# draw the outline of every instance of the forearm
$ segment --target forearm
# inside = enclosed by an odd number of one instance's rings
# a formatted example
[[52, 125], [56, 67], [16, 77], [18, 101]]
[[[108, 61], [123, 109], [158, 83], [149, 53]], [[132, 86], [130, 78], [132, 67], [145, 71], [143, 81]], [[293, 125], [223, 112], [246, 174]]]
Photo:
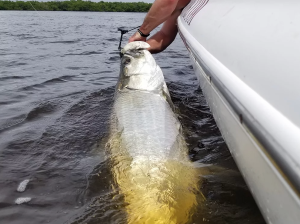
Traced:
[[176, 21], [181, 12], [181, 10], [177, 10], [172, 13], [172, 14], [164, 24], [161, 30], [149, 38], [147, 41], [151, 47], [148, 50], [152, 53], [158, 53], [166, 49], [174, 40], [177, 34], [178, 30], [177, 24]]
[[158, 53], [164, 50], [163, 47], [163, 38], [164, 36], [160, 31], [158, 32], [147, 40], [146, 42], [150, 45], [150, 48], [147, 49], [153, 54]]
[[155, 28], [162, 23], [171, 15], [175, 8], [177, 4], [178, 0], [156, 0], [153, 4], [146, 16], [143, 23], [140, 28], [140, 29], [144, 34], [148, 34], [149, 33]]
[[177, 32], [172, 34], [173, 35], [167, 35], [162, 31], [157, 32], [157, 33], [147, 40], [147, 42], [150, 46], [151, 47], [147, 49], [153, 54], [158, 53], [159, 53], [167, 48], [174, 40], [176, 36]]

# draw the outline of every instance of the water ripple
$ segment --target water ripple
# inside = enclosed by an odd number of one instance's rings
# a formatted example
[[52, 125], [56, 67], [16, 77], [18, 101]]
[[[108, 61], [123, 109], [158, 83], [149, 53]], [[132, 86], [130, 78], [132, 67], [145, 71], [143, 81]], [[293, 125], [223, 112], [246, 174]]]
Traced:
[[[2, 70], [0, 74], [0, 183], [1, 187], [0, 202], [0, 223], [70, 223], [74, 224], [85, 223], [89, 224], [104, 223], [125, 223], [126, 219], [125, 209], [126, 204], [118, 189], [114, 188], [110, 162], [106, 155], [105, 145], [109, 134], [110, 111], [114, 100], [114, 93], [119, 71], [120, 62], [119, 53], [117, 49], [120, 35], [116, 28], [137, 21], [142, 21], [145, 13], [104, 13], [82, 12], [51, 12], [15, 11], [1, 11], [0, 52]], [[178, 37], [173, 44], [163, 53], [155, 55], [157, 63], [161, 66], [186, 137], [189, 149], [189, 156], [196, 166], [200, 163], [215, 164], [223, 169], [216, 168], [203, 176], [202, 193], [207, 198], [205, 208], [201, 207], [194, 213], [193, 223], [203, 223], [203, 217], [212, 224], [221, 223], [253, 223], [260, 224], [264, 222], [245, 184], [215, 123], [212, 115], [197, 82], [188, 58], [187, 51]], [[15, 191], [23, 179], [31, 179], [27, 189], [22, 193]], [[15, 200], [21, 197], [31, 197], [29, 204], [15, 205]], [[123, 47], [129, 38], [129, 34], [124, 36]]]

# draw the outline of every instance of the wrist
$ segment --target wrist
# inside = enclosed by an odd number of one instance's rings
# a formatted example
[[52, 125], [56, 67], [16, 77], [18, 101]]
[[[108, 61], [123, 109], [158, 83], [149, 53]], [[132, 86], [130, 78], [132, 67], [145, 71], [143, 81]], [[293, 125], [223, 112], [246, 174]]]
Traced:
[[145, 37], [145, 38], [149, 36], [151, 34], [149, 33], [145, 33], [140, 29], [138, 29], [137, 32], [139, 33], [141, 37]]

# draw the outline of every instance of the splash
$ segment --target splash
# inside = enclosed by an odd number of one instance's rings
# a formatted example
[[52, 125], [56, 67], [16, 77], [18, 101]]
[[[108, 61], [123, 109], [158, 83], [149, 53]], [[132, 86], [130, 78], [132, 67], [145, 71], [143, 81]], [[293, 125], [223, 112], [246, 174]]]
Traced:
[[31, 198], [29, 197], [20, 197], [16, 199], [15, 202], [15, 203], [19, 205], [25, 203], [32, 201], [31, 200]]
[[28, 179], [26, 179], [22, 181], [19, 185], [17, 189], [18, 192], [24, 192], [25, 191], [28, 184], [30, 180]]

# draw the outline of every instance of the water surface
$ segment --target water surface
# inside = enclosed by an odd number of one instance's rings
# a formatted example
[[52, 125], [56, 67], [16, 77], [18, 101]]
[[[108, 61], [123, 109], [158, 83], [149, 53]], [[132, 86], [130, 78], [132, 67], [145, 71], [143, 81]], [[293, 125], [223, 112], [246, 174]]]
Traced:
[[[112, 187], [112, 178], [108, 160], [104, 148], [107, 140], [110, 110], [113, 101], [114, 87], [118, 79], [119, 65], [119, 57], [117, 49], [119, 38], [117, 27], [126, 26], [134, 27], [142, 23], [145, 13], [114, 13], [68, 12], [0, 11], [0, 129], [0, 222], [17, 224], [32, 223], [124, 223], [125, 218], [123, 198]], [[173, 100], [179, 112], [189, 150], [190, 159], [197, 164], [213, 164], [224, 168], [227, 172], [213, 173], [202, 177], [203, 181], [201, 189], [206, 199], [205, 204], [193, 217], [193, 223], [229, 224], [258, 224], [265, 223], [222, 138], [200, 89], [189, 60], [187, 51], [178, 36], [174, 43], [164, 52], [155, 56], [164, 73]], [[16, 191], [19, 183], [25, 179], [30, 179], [27, 189], [22, 194]], [[15, 198], [22, 197], [33, 197], [29, 203], [20, 205], [14, 204]]]

